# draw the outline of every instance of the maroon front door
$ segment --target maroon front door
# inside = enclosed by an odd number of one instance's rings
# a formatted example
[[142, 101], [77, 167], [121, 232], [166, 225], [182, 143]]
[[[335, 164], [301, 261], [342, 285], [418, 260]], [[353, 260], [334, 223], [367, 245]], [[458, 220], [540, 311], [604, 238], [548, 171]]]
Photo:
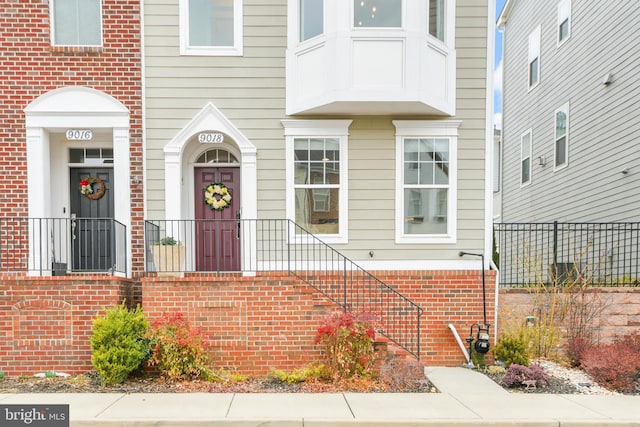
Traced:
[[[196, 231], [196, 265], [197, 271], [239, 271], [241, 266], [240, 237], [240, 169], [236, 167], [196, 167], [195, 172], [195, 209]], [[222, 183], [227, 188], [231, 198], [228, 206], [220, 210], [212, 209], [205, 199], [205, 190], [209, 185]]]

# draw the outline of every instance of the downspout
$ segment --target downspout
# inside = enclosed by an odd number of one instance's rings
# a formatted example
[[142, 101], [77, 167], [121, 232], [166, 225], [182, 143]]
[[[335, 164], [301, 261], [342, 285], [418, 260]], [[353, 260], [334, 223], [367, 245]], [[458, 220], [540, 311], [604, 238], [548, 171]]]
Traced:
[[473, 364], [471, 361], [469, 353], [466, 348], [454, 325], [450, 323], [448, 326], [451, 330], [459, 346], [467, 361], [467, 365], [472, 368], [473, 368]]

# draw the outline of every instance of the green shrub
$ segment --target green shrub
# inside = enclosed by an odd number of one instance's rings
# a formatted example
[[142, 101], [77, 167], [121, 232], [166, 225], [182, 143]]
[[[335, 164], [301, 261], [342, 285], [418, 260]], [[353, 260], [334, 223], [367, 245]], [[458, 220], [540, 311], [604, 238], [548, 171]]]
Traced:
[[192, 327], [182, 313], [166, 313], [153, 323], [150, 333], [152, 352], [149, 364], [158, 368], [163, 375], [175, 380], [202, 378], [209, 380], [215, 377], [211, 367], [211, 358], [206, 349], [207, 347], [198, 329]]
[[296, 369], [291, 372], [282, 371], [273, 369], [269, 372], [268, 377], [283, 383], [292, 384], [304, 382], [310, 379], [317, 379], [315, 380], [327, 379], [328, 375], [326, 367], [321, 364], [320, 365], [310, 366], [300, 369]]
[[106, 310], [105, 315], [93, 320], [93, 333], [90, 340], [92, 352], [92, 363], [99, 375], [103, 384], [117, 384], [123, 382], [127, 376], [141, 365], [148, 353], [148, 345], [144, 338], [148, 328], [148, 323], [140, 307], [132, 310], [126, 308], [123, 301], [123, 305]]
[[502, 361], [508, 366], [515, 363], [519, 365], [528, 366], [529, 364], [529, 357], [527, 349], [527, 342], [521, 335], [513, 334], [502, 334], [493, 350], [493, 354], [496, 359]]
[[317, 331], [315, 342], [321, 344], [324, 348], [325, 364], [333, 376], [339, 378], [348, 378], [373, 375], [374, 355], [373, 341], [375, 334], [372, 324], [362, 316], [358, 316], [352, 313], [344, 312], [337, 312], [326, 317]]
[[0, 371], [0, 381], [5, 379], [5, 373], [2, 371]]

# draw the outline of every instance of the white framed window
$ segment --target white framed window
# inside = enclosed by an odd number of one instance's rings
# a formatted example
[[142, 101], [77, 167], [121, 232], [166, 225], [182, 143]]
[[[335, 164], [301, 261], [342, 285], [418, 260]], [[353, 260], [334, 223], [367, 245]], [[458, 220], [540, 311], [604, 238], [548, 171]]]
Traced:
[[529, 130], [521, 135], [521, 178], [520, 182], [521, 186], [527, 185], [531, 182], [532, 164], [532, 132], [533, 131]]
[[51, 40], [54, 46], [102, 46], [102, 9], [101, 0], [52, 0], [50, 11], [52, 34]]
[[555, 111], [554, 118], [555, 129], [554, 148], [554, 169], [560, 169], [568, 165], [569, 130], [569, 107], [567, 103]]
[[395, 120], [396, 134], [396, 243], [456, 243], [457, 196], [457, 146], [458, 128], [461, 122], [451, 120], [447, 121]]
[[242, 7], [242, 0], [180, 0], [180, 54], [185, 55], [222, 56], [242, 56], [243, 50], [242, 40], [243, 36]]
[[302, 42], [317, 36], [323, 34], [324, 30], [324, 0], [299, 0], [299, 41]]
[[446, 25], [445, 16], [445, 0], [429, 0], [428, 21], [428, 30], [430, 35], [444, 42], [445, 38], [445, 23]]
[[558, 5], [557, 16], [557, 43], [558, 47], [566, 41], [570, 37], [571, 33], [571, 0], [561, 0]]
[[530, 89], [538, 85], [540, 78], [540, 38], [541, 36], [540, 25], [529, 35], [528, 46], [528, 85]]
[[287, 217], [304, 229], [316, 235], [322, 236], [322, 240], [328, 243], [346, 243], [348, 239], [348, 157], [348, 129], [352, 120], [284, 120], [286, 145]]
[[402, 0], [353, 0], [353, 26], [356, 28], [400, 28], [402, 25]]

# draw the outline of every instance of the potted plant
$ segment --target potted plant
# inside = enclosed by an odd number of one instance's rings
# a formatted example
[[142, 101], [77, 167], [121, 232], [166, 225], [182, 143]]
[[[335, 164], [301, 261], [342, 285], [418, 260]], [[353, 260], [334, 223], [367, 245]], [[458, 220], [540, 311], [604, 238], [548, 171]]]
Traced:
[[158, 276], [175, 276], [179, 275], [183, 272], [185, 263], [185, 248], [181, 243], [181, 242], [170, 236], [167, 236], [155, 244], [152, 249], [155, 267]]

